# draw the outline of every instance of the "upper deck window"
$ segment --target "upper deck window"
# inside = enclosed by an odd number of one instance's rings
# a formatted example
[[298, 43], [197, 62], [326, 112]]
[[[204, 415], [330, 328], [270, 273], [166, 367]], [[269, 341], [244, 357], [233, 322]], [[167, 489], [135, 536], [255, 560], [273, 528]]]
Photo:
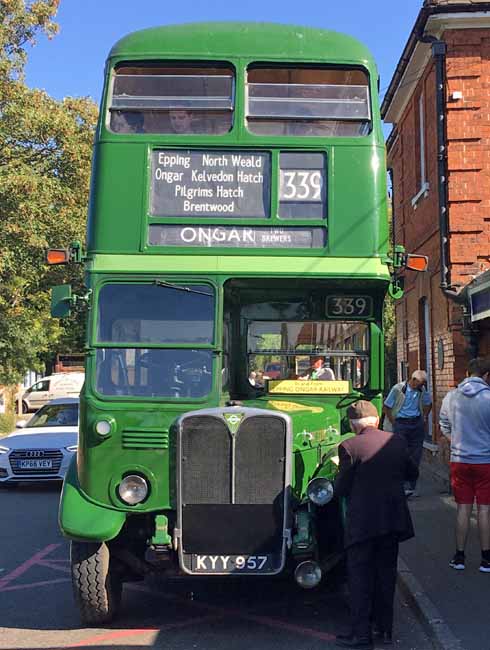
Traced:
[[213, 64], [208, 67], [201, 65], [136, 65], [124, 64], [115, 69], [111, 100], [109, 108], [109, 124], [112, 131], [119, 133], [157, 133], [184, 135], [189, 134], [224, 134], [232, 128], [234, 102], [234, 71], [231, 67]]
[[268, 67], [256, 65], [249, 67], [247, 78], [247, 127], [253, 134], [264, 135], [314, 136], [321, 137], [349, 137], [366, 135], [369, 131], [371, 119], [368, 76], [364, 71], [357, 69], [298, 67]]

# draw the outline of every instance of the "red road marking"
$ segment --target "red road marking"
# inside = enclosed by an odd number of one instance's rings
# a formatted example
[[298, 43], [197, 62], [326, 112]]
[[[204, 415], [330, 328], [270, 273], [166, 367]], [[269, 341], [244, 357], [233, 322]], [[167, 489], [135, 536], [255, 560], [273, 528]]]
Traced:
[[187, 619], [184, 621], [173, 623], [157, 628], [122, 630], [115, 631], [107, 634], [90, 637], [75, 644], [65, 647], [68, 648], [72, 648], [84, 646], [99, 642], [108, 641], [120, 638], [151, 633], [158, 633], [168, 631], [176, 628], [180, 628], [202, 623], [214, 621], [222, 617], [212, 616], [208, 616], [199, 618]]
[[55, 579], [26, 584], [8, 586], [1, 589], [2, 593], [3, 592], [39, 587], [40, 586], [49, 585], [57, 583], [63, 583], [70, 582], [70, 578], [58, 578], [60, 579]]
[[60, 544], [50, 544], [27, 560], [7, 575], [0, 579], [0, 591], [3, 591], [6, 586], [11, 582], [16, 579], [27, 571], [33, 566], [37, 564], [47, 555], [62, 545]]
[[[156, 592], [141, 585], [131, 585], [131, 588], [151, 594], [155, 593], [164, 598], [210, 611], [216, 614], [208, 616], [167, 625], [157, 629], [130, 630], [118, 631], [103, 636], [93, 637], [69, 647], [78, 647], [100, 641], [108, 640], [138, 634], [163, 631], [218, 619], [228, 615], [237, 616], [264, 625], [323, 640], [330, 641], [334, 639], [334, 635], [314, 629], [292, 624], [270, 617], [251, 614], [241, 611], [189, 600], [172, 595]], [[58, 565], [66, 563], [66, 560], [43, 559], [62, 544], [50, 544], [15, 569], [0, 580], [0, 591], [10, 591], [31, 588], [63, 582], [69, 582], [68, 578], [61, 578], [20, 585], [6, 586], [11, 582], [21, 576], [33, 566], [38, 565], [64, 572], [71, 572], [68, 567]]]
[[59, 571], [66, 573], [71, 573], [71, 568], [66, 566], [63, 566], [59, 564], [56, 564], [52, 561], [48, 559], [49, 560], [42, 560], [37, 564], [39, 565]]
[[267, 617], [249, 614], [243, 614], [242, 618], [253, 621], [257, 623], [276, 628], [316, 638], [323, 640], [330, 641], [335, 639], [335, 635], [310, 628], [292, 624], [269, 617]]
[[310, 628], [292, 624], [286, 622], [272, 617], [256, 615], [240, 610], [236, 610], [190, 600], [183, 598], [148, 589], [141, 585], [131, 585], [131, 588], [140, 591], [145, 591], [149, 593], [157, 594], [163, 598], [184, 604], [190, 605], [220, 614], [222, 617], [227, 616], [238, 617], [271, 627], [288, 631], [302, 635], [329, 641], [335, 640], [335, 635]]

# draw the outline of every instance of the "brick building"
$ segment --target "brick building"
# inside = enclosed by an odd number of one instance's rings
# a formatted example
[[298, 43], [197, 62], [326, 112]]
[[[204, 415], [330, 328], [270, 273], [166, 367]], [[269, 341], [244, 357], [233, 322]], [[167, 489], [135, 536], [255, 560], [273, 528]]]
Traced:
[[419, 367], [427, 370], [435, 407], [426, 447], [434, 451], [439, 448], [438, 459], [447, 460], [447, 447], [438, 434], [437, 417], [442, 397], [464, 377], [467, 361], [475, 355], [490, 355], [490, 3], [479, 0], [425, 0], [414, 24], [382, 104], [382, 117], [394, 126], [387, 142], [388, 164], [392, 178], [395, 242], [405, 245], [407, 251], [429, 255], [429, 271], [422, 274], [407, 273], [405, 279], [405, 297], [396, 305], [398, 378], [405, 378], [410, 371]]

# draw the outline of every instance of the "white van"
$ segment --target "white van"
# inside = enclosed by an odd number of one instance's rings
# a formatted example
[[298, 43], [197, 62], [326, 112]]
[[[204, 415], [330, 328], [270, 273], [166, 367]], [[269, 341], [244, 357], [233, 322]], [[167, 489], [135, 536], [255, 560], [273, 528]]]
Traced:
[[42, 378], [25, 391], [22, 397], [22, 412], [26, 413], [30, 411], [35, 411], [52, 399], [63, 397], [78, 397], [84, 382], [85, 376], [83, 372], [70, 372], [68, 373], [58, 373]]

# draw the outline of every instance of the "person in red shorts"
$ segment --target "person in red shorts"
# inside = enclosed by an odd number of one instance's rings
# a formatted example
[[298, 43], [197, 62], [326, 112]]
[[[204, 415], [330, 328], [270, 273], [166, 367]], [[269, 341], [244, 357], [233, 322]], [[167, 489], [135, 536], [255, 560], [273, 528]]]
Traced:
[[474, 501], [477, 506], [477, 521], [482, 554], [480, 568], [481, 572], [490, 573], [490, 385], [490, 359], [478, 358], [469, 361], [467, 378], [445, 396], [440, 411], [440, 426], [442, 433], [451, 440], [451, 484], [457, 507], [456, 530], [456, 552], [449, 565], [454, 569], [461, 570], [465, 568], [465, 547]]

